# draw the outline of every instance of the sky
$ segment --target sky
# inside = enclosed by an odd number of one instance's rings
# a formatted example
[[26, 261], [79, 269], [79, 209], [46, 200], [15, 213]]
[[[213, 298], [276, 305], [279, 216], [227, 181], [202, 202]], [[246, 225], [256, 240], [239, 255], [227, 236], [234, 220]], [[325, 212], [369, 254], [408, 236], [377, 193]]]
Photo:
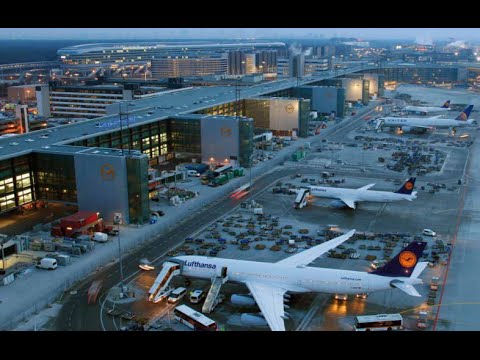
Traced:
[[338, 36], [355, 37], [363, 40], [378, 39], [406, 39], [429, 38], [434, 41], [441, 40], [480, 40], [479, 29], [465, 28], [200, 28], [92, 28], [1, 28], [0, 33], [0, 40], [42, 39], [61, 40], [97, 40], [128, 39], [132, 40], [139, 39], [167, 39], [190, 38], [202, 39], [215, 38], [235, 39], [258, 38], [327, 38]]

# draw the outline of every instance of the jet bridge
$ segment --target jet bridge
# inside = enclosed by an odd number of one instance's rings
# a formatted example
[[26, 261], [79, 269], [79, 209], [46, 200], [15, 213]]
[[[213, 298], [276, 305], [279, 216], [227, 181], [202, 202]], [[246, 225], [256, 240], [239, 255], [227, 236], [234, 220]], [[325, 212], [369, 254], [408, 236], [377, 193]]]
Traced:
[[155, 280], [153, 284], [148, 293], [148, 301], [155, 303], [159, 302], [164, 298], [167, 291], [168, 285], [171, 280], [173, 276], [181, 274], [181, 264], [169, 261], [165, 261], [163, 265], [161, 271]]
[[223, 284], [228, 281], [227, 267], [222, 267], [220, 274], [216, 274], [211, 280], [212, 284], [202, 307], [202, 313], [210, 313], [215, 307], [219, 301], [219, 296], [220, 290]]

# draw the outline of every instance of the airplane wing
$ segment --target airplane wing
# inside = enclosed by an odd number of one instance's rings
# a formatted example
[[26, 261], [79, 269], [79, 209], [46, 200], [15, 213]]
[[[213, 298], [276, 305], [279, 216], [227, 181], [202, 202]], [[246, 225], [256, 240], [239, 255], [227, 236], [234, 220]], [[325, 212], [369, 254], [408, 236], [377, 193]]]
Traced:
[[350, 238], [355, 233], [355, 229], [354, 229], [345, 234], [301, 252], [285, 259], [280, 260], [275, 264], [279, 264], [289, 266], [305, 266], [307, 265], [325, 253], [341, 244]]
[[422, 125], [411, 125], [408, 127], [415, 128], [419, 128], [430, 129], [434, 128], [434, 126]]
[[442, 117], [444, 115], [436, 115], [438, 116], [429, 117], [429, 119], [437, 119]]
[[410, 296], [421, 297], [421, 296], [418, 292], [413, 285], [406, 283], [400, 280], [392, 280], [390, 283], [390, 285], [401, 290]]
[[355, 209], [356, 208], [355, 203], [355, 201], [351, 199], [345, 198], [338, 198], [343, 202], [349, 207], [353, 209]]
[[375, 185], [375, 183], [372, 183], [357, 189], [358, 190], [367, 190]]
[[272, 331], [285, 331], [285, 326], [283, 317], [285, 316], [283, 295], [285, 294], [286, 290], [274, 286], [252, 281], [244, 282], [253, 296], [264, 317]]

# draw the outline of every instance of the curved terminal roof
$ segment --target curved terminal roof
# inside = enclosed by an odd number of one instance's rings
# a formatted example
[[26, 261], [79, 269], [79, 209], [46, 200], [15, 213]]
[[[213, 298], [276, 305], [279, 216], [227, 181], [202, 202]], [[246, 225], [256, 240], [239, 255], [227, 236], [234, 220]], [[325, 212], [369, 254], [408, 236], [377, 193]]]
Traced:
[[270, 47], [274, 48], [285, 47], [285, 43], [279, 42], [232, 42], [228, 43], [216, 42], [187, 42], [183, 43], [175, 42], [169, 43], [147, 42], [142, 42], [140, 43], [97, 43], [76, 45], [60, 49], [57, 51], [57, 55], [66, 55], [64, 54], [74, 55], [85, 54], [95, 52], [118, 50], [131, 50], [154, 49], [159, 50], [180, 49], [184, 48], [191, 49], [220, 48], [256, 47]]

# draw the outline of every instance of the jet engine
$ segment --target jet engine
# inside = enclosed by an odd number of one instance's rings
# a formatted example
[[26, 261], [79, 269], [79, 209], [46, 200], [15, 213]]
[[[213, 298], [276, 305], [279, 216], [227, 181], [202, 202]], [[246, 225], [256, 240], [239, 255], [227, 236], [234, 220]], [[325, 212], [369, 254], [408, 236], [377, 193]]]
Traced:
[[241, 321], [242, 325], [246, 326], [259, 327], [268, 327], [268, 324], [261, 314], [243, 313], [241, 316]]
[[235, 305], [243, 307], [249, 307], [256, 306], [256, 302], [255, 301], [252, 297], [248, 295], [244, 295], [232, 294], [231, 299], [230, 299], [232, 304]]
[[330, 204], [332, 207], [339, 208], [345, 208], [346, 206], [346, 205], [343, 201], [339, 200], [334, 200], [330, 202]]

